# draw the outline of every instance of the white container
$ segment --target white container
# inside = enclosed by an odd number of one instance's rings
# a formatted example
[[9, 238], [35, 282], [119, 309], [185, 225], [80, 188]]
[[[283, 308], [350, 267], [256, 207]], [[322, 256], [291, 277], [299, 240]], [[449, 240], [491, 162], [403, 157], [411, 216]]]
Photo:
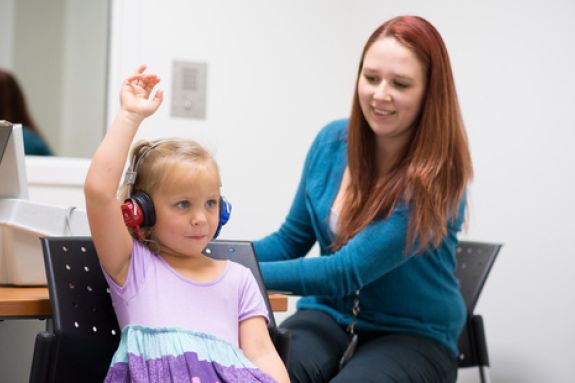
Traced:
[[0, 199], [0, 284], [21, 285], [47, 285], [40, 239], [45, 236], [90, 236], [86, 212], [82, 210], [57, 206], [49, 204], [20, 199]]
[[86, 236], [90, 234], [85, 211], [65, 206], [85, 206], [82, 187], [90, 160], [39, 156], [25, 156], [22, 129], [20, 125], [0, 120], [0, 284], [23, 285], [46, 285], [46, 279], [40, 238], [46, 236]]

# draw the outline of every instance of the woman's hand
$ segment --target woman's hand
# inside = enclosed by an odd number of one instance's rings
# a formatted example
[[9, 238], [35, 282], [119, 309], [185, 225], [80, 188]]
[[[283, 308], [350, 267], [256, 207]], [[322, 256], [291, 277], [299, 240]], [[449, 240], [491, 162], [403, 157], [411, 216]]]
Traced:
[[163, 101], [163, 93], [160, 89], [155, 93], [154, 97], [150, 99], [153, 89], [160, 81], [159, 77], [155, 74], [148, 73], [144, 73], [146, 69], [146, 65], [141, 65], [136, 72], [124, 81], [120, 93], [120, 101], [121, 109], [137, 117], [142, 120], [155, 112]]

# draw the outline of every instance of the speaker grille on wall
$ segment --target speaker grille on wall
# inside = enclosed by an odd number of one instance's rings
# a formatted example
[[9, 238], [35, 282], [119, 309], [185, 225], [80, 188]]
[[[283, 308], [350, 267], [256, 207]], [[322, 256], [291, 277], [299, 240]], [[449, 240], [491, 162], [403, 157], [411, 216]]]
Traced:
[[176, 117], [204, 119], [206, 116], [206, 100], [207, 78], [207, 64], [203, 63], [182, 61], [173, 61], [173, 68], [172, 96], [171, 105], [171, 116]]

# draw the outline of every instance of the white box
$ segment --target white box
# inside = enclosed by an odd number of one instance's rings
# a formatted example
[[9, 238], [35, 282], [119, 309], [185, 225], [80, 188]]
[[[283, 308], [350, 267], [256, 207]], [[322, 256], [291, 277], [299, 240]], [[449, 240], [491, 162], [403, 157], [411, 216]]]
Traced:
[[89, 236], [90, 234], [87, 218], [85, 211], [73, 208], [69, 208], [43, 203], [19, 199], [0, 199], [0, 284], [23, 285], [47, 285], [40, 239], [45, 236]]

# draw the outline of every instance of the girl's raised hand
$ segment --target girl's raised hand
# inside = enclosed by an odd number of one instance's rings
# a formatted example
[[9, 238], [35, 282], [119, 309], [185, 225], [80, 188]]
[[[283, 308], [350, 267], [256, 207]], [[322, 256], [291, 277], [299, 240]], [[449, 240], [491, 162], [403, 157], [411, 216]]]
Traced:
[[151, 99], [151, 97], [154, 87], [158, 84], [160, 80], [156, 74], [145, 73], [146, 65], [141, 65], [136, 72], [124, 81], [120, 93], [120, 101], [121, 109], [136, 115], [142, 119], [148, 117], [156, 111], [160, 105], [163, 99], [163, 91], [159, 89]]

